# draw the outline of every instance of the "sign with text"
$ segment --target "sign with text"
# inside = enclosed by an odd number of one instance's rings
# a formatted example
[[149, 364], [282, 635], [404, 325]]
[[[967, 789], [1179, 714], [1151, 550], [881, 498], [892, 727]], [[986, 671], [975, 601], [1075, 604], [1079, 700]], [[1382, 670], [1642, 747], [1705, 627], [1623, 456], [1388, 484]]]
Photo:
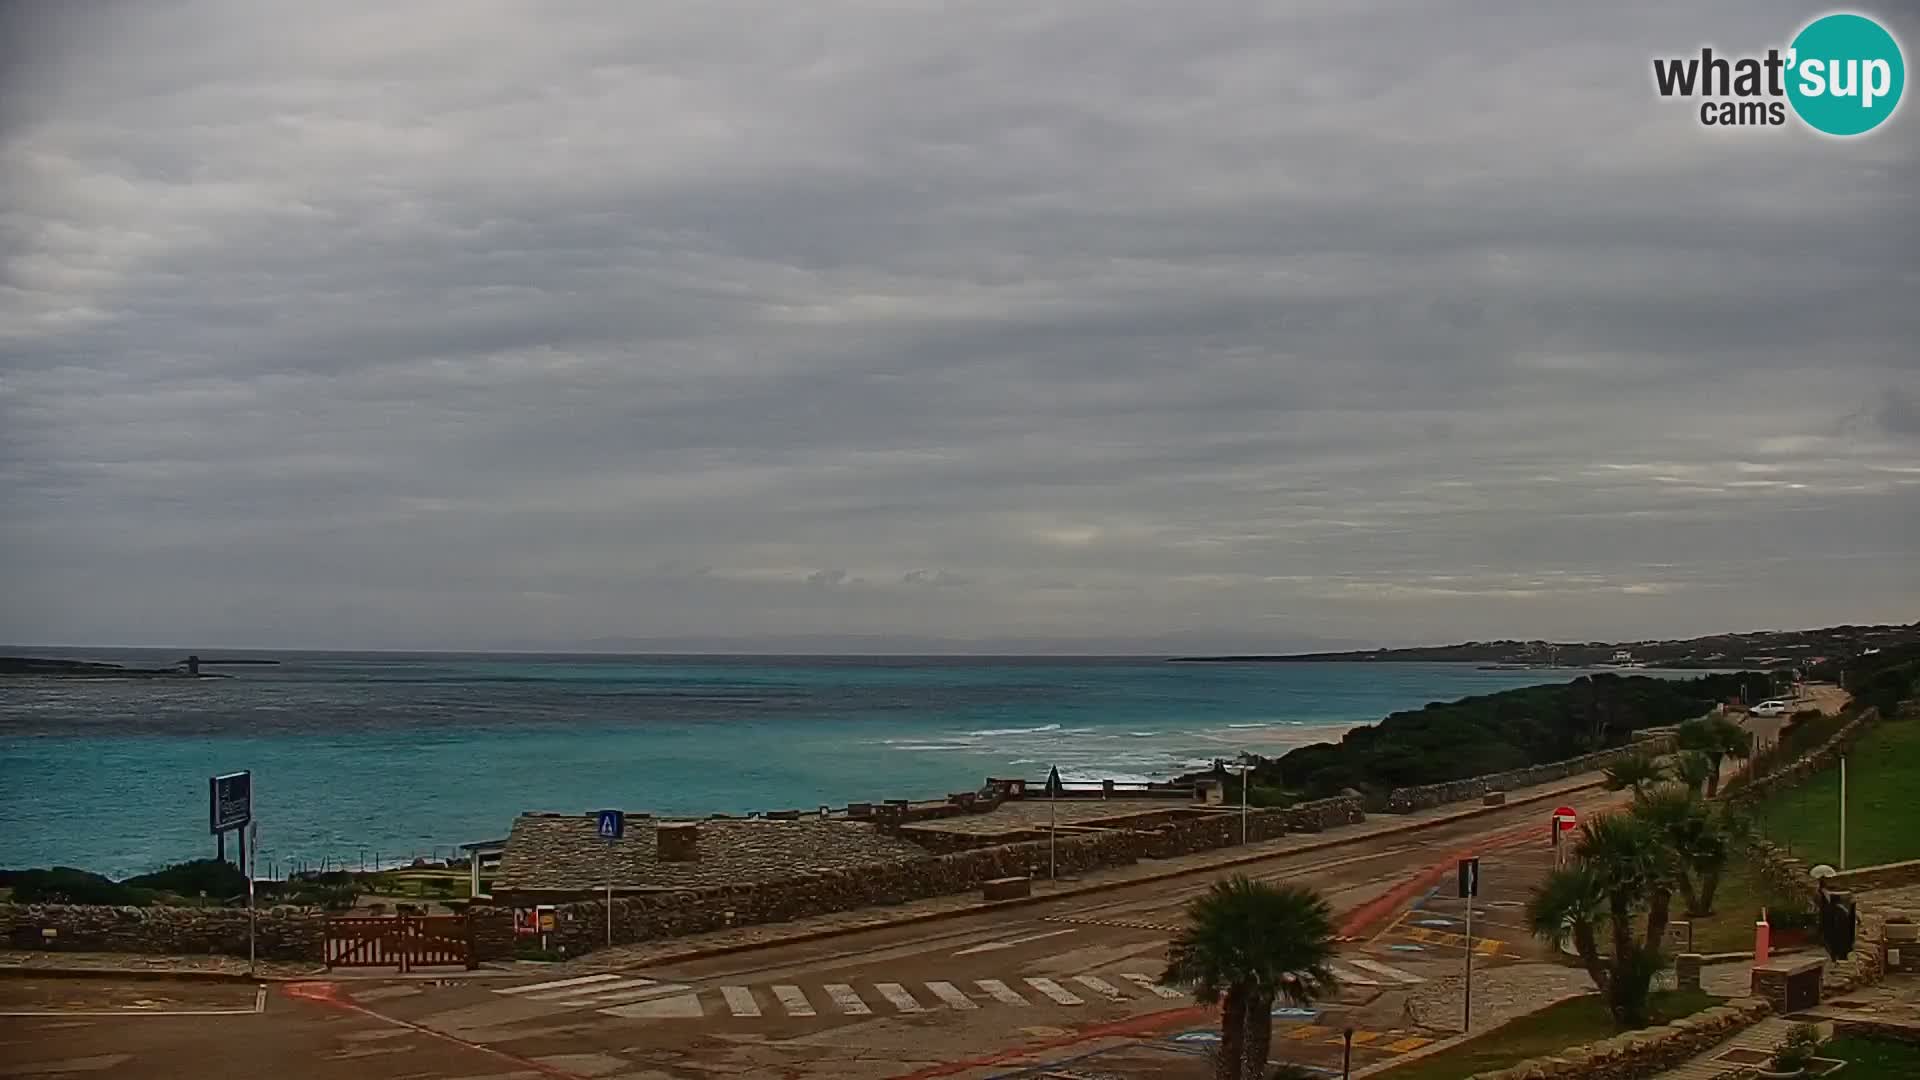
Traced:
[[251, 821], [251, 781], [250, 770], [209, 778], [210, 805], [210, 832], [216, 834], [245, 826]]
[[1478, 893], [1480, 860], [1475, 857], [1460, 860], [1458, 864], [1458, 896], [1463, 899], [1477, 897]]

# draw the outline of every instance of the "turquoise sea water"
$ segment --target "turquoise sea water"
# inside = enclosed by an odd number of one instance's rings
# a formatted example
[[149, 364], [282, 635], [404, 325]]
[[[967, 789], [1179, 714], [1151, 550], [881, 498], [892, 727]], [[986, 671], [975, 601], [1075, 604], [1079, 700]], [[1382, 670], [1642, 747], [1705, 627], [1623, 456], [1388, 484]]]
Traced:
[[[232, 668], [234, 679], [194, 681], [7, 681], [0, 691], [0, 866], [74, 865], [120, 875], [211, 852], [205, 791], [209, 774], [252, 769], [263, 860], [392, 861], [502, 835], [520, 810], [579, 812], [608, 805], [666, 814], [738, 813], [973, 790], [987, 775], [1042, 777], [1055, 762], [1069, 780], [1164, 778], [1248, 748], [1272, 754], [1429, 701], [1572, 677], [1576, 672], [1486, 671], [1462, 664], [1181, 664], [1139, 659], [772, 658], [280, 653], [281, 666]], [[56, 654], [151, 666], [179, 659], [172, 652], [66, 652]]]

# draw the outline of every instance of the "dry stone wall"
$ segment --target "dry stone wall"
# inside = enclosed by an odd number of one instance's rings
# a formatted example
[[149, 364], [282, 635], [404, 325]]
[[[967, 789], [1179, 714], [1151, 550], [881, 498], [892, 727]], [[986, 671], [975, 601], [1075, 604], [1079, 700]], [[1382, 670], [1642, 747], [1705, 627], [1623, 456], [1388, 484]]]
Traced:
[[[243, 909], [196, 907], [119, 907], [96, 905], [20, 904], [0, 904], [0, 927], [11, 947], [42, 950], [89, 951], [179, 955], [221, 954], [247, 956], [249, 914]], [[295, 908], [272, 908], [258, 911], [256, 947], [259, 958], [279, 960], [322, 960], [327, 917]]]
[[1529, 1059], [1507, 1068], [1475, 1074], [1472, 1080], [1536, 1080], [1547, 1077], [1587, 1080], [1640, 1080], [1681, 1065], [1770, 1014], [1769, 1003], [1757, 998], [1744, 998], [1698, 1012], [1665, 1025], [1625, 1033], [1597, 1042], [1569, 1048], [1551, 1056]]
[[1839, 755], [1881, 719], [1878, 709], [1868, 707], [1836, 731], [1825, 743], [1789, 764], [1750, 781], [1725, 797], [1729, 802], [1742, 805], [1756, 803], [1771, 794], [1798, 786], [1812, 776], [1833, 766]]
[[1598, 752], [1571, 759], [1443, 783], [1394, 789], [1389, 793], [1386, 808], [1389, 813], [1408, 813], [1457, 802], [1478, 799], [1489, 792], [1528, 787], [1606, 768], [1625, 758], [1670, 753], [1676, 742], [1671, 734], [1656, 737], [1637, 741], [1627, 746]]
[[[1046, 873], [1049, 844], [1037, 840], [812, 874], [756, 884], [667, 891], [615, 898], [615, 943], [647, 941], [744, 925], [784, 921], [808, 916], [971, 891], [994, 878]], [[1059, 872], [1071, 873], [1133, 862], [1139, 850], [1138, 835], [1129, 831], [1059, 837], [1056, 853]], [[572, 955], [605, 945], [605, 903], [587, 901], [558, 905], [552, 943]]]

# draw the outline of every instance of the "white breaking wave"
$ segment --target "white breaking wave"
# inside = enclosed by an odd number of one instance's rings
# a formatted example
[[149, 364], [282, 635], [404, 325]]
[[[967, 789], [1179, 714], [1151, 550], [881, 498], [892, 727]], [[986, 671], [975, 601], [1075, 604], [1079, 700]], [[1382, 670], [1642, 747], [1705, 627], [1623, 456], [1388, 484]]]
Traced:
[[1058, 724], [1047, 724], [1042, 726], [1023, 728], [989, 729], [966, 732], [967, 735], [976, 737], [1026, 735], [1060, 731], [1062, 727]]

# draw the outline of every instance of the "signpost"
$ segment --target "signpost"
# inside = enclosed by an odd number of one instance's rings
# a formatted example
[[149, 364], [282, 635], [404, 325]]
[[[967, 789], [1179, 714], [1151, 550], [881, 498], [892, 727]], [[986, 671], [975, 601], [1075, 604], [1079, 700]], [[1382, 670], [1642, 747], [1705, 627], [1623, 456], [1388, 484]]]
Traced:
[[1057, 821], [1056, 799], [1061, 790], [1062, 785], [1057, 766], [1052, 766], [1046, 784], [1049, 803], [1049, 880], [1057, 879], [1057, 867], [1055, 855], [1055, 836]]
[[612, 855], [614, 846], [624, 835], [624, 812], [620, 810], [600, 810], [597, 816], [597, 833], [607, 844], [608, 857], [607, 872], [607, 895], [606, 918], [607, 944], [610, 948], [614, 942], [614, 871]]
[[1458, 866], [1458, 894], [1465, 902], [1465, 979], [1463, 997], [1463, 1033], [1470, 1030], [1471, 1004], [1471, 960], [1474, 949], [1472, 934], [1473, 903], [1478, 894], [1479, 876], [1479, 857], [1460, 859]]
[[[225, 861], [225, 833], [231, 830], [242, 829], [251, 821], [251, 771], [242, 771], [209, 778], [209, 814], [210, 832], [216, 836], [218, 859]], [[246, 859], [243, 849], [240, 861], [244, 866]], [[244, 848], [245, 838], [243, 833], [240, 842]]]
[[1551, 838], [1554, 849], [1554, 860], [1555, 868], [1561, 868], [1565, 864], [1567, 847], [1563, 840], [1563, 834], [1572, 831], [1577, 825], [1578, 818], [1575, 810], [1568, 806], [1560, 806], [1553, 811], [1550, 824]]
[[255, 893], [256, 865], [259, 851], [258, 828], [258, 820], [250, 820], [248, 827], [248, 841], [246, 847], [246, 865], [249, 924], [249, 978], [255, 974], [256, 954], [257, 913], [255, 903]]

